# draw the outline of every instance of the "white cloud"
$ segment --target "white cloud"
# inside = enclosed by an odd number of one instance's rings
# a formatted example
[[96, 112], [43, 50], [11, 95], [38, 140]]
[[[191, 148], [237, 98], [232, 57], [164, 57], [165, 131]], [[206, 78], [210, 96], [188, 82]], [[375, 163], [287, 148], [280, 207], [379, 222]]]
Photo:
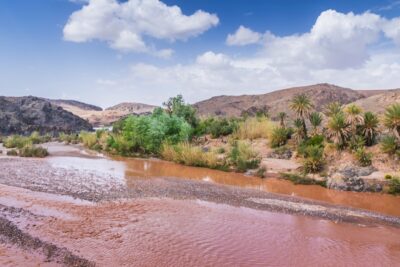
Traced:
[[[248, 94], [263, 93], [287, 87], [326, 82], [357, 89], [368, 89], [399, 88], [400, 66], [400, 51], [397, 45], [399, 33], [396, 27], [399, 22], [399, 18], [389, 19], [368, 12], [361, 14], [345, 14], [330, 10], [320, 13], [312, 28], [306, 33], [283, 36], [277, 36], [267, 32], [262, 35], [258, 51], [250, 56], [230, 56], [226, 54], [209, 51], [197, 56], [190, 64], [177, 64], [163, 67], [147, 64], [134, 64], [129, 74], [121, 76], [118, 83], [115, 87], [138, 100], [158, 104], [168, 97], [181, 92], [190, 103], [216, 95], [227, 94]], [[143, 90], [147, 92], [145, 97]]]
[[261, 39], [262, 35], [259, 33], [252, 31], [252, 30], [241, 25], [234, 34], [230, 34], [228, 35], [226, 40], [226, 44], [232, 46], [241, 46], [258, 43]]
[[191, 37], [194, 37], [206, 31], [220, 22], [216, 15], [199, 10], [191, 15], [185, 15], [178, 6], [169, 6], [158, 0], [129, 0], [125, 2], [119, 2], [116, 0], [91, 0], [79, 10], [73, 13], [64, 27], [64, 39], [73, 42], [87, 42], [93, 40], [99, 40], [108, 42], [110, 47], [123, 51], [128, 51], [143, 52], [155, 54], [160, 54], [164, 57], [172, 54], [170, 50], [158, 51], [146, 44], [144, 39], [147, 37], [164, 40], [171, 42], [178, 40], [186, 40]]

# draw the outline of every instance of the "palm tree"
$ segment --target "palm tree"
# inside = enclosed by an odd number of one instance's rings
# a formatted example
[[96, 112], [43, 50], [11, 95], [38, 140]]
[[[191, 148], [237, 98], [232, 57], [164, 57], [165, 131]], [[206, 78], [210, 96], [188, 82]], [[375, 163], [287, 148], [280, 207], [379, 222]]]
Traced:
[[398, 140], [399, 142], [400, 140], [400, 103], [396, 103], [386, 108], [386, 111], [384, 119], [384, 125], [388, 128], [394, 132], [394, 134]]
[[313, 108], [313, 105], [309, 97], [304, 94], [301, 94], [294, 96], [291, 102], [290, 107], [296, 114], [301, 120], [303, 129], [304, 137], [307, 137], [307, 129], [305, 119], [310, 113]]
[[379, 121], [378, 116], [371, 112], [365, 112], [364, 115], [363, 122], [361, 125], [362, 135], [364, 136], [366, 143], [366, 145], [370, 146], [374, 144], [378, 131]]
[[285, 119], [287, 118], [287, 114], [284, 112], [280, 112], [279, 111], [278, 116], [280, 120], [280, 124], [281, 128], [285, 128]]
[[364, 118], [362, 114], [362, 109], [358, 106], [354, 104], [351, 104], [345, 108], [346, 118], [346, 122], [350, 125], [352, 137], [353, 141], [357, 133], [357, 126], [363, 123]]
[[327, 124], [327, 134], [330, 139], [340, 148], [341, 148], [345, 145], [350, 133], [350, 129], [349, 125], [346, 121], [344, 114], [344, 113], [340, 112], [331, 116]]
[[313, 127], [312, 135], [315, 135], [319, 133], [318, 127], [321, 125], [322, 121], [322, 117], [321, 113], [317, 112], [312, 112], [310, 115], [309, 119], [311, 124]]
[[325, 108], [324, 114], [328, 117], [330, 117], [338, 113], [342, 112], [342, 108], [340, 103], [336, 101], [337, 102], [332, 102], [326, 105]]
[[292, 136], [296, 143], [299, 144], [305, 137], [304, 131], [303, 122], [300, 118], [296, 118], [293, 123], [294, 129], [293, 135]]

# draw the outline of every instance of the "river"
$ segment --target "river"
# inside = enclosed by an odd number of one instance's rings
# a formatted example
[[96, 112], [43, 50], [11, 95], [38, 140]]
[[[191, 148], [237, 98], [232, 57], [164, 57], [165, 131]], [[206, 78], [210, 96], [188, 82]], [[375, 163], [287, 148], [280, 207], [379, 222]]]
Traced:
[[[297, 214], [245, 207], [235, 202], [224, 201], [227, 194], [254, 195], [259, 198], [270, 192], [284, 196], [298, 198], [302, 201], [312, 200], [322, 207], [325, 203], [337, 208], [349, 206], [399, 217], [400, 198], [384, 194], [339, 192], [316, 186], [293, 185], [289, 182], [273, 178], [264, 179], [200, 168], [187, 167], [158, 160], [114, 158], [89, 156], [82, 150], [75, 156], [75, 150], [65, 153], [67, 149], [54, 145], [52, 157], [42, 160], [0, 158], [0, 165], [7, 174], [0, 173], [0, 206], [3, 206], [2, 216], [14, 224], [25, 233], [73, 254], [99, 266], [398, 266], [400, 259], [400, 229], [399, 225], [351, 223]], [[0, 250], [0, 262], [2, 266], [38, 266], [74, 265], [60, 256], [49, 257], [40, 250], [4, 238]], [[95, 202], [84, 198], [93, 190], [100, 193]], [[188, 192], [197, 197], [188, 197], [184, 192]], [[115, 189], [116, 195], [107, 195]], [[2, 233], [6, 238], [10, 233]]]

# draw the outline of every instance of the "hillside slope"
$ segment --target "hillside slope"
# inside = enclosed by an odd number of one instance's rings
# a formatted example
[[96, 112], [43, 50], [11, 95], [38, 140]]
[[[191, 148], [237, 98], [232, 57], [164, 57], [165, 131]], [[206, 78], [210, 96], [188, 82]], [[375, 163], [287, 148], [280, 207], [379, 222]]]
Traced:
[[73, 132], [77, 132], [83, 130], [91, 130], [92, 126], [85, 120], [61, 108], [50, 103], [50, 102], [40, 98], [31, 96], [23, 97], [4, 97], [0, 96], [0, 133], [5, 135], [12, 134], [28, 134], [34, 131], [38, 131], [42, 133]]
[[283, 111], [291, 115], [293, 115], [289, 108], [290, 100], [297, 94], [303, 93], [310, 97], [314, 104], [317, 111], [322, 111], [325, 105], [336, 100], [342, 104], [350, 103], [364, 98], [368, 95], [372, 95], [383, 92], [379, 90], [371, 91], [358, 91], [329, 84], [323, 83], [314, 85], [290, 88], [276, 91], [269, 93], [258, 95], [226, 96], [218, 96], [194, 104], [194, 106], [198, 111], [199, 114], [205, 116], [209, 115], [230, 116], [240, 116], [244, 111], [259, 109], [266, 109], [270, 115], [274, 117], [278, 113]]
[[387, 106], [388, 106], [395, 103], [400, 103], [400, 89], [396, 89], [392, 90], [388, 90], [385, 92], [371, 96], [366, 98], [360, 99], [353, 103], [363, 108], [364, 111], [371, 111], [379, 114], [380, 115], [384, 113]]

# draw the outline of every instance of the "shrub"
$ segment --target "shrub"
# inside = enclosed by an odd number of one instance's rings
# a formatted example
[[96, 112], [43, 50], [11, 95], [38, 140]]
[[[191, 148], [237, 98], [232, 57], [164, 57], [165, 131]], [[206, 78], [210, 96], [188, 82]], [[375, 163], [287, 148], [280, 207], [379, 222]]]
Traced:
[[251, 147], [249, 143], [242, 141], [236, 141], [233, 145], [230, 152], [229, 156], [230, 162], [231, 162], [233, 166], [235, 166], [238, 171], [242, 171], [243, 172], [249, 169], [254, 169], [258, 167], [261, 161], [258, 155]]
[[248, 139], [251, 140], [259, 138], [268, 138], [271, 136], [272, 132], [275, 127], [275, 124], [265, 117], [260, 117], [262, 118], [249, 118], [244, 121], [240, 123], [236, 131], [235, 132], [235, 137], [242, 140]]
[[21, 136], [17, 135], [14, 135], [7, 137], [4, 142], [4, 147], [9, 148], [21, 148], [26, 145], [31, 144], [31, 141], [26, 137]]
[[44, 148], [39, 146], [38, 147], [31, 145], [27, 145], [25, 146], [19, 150], [19, 156], [24, 157], [37, 157], [42, 158], [48, 156], [49, 153], [48, 153], [47, 149]]
[[287, 143], [288, 137], [288, 132], [289, 132], [287, 128], [279, 127], [275, 127], [272, 132], [270, 140], [270, 146], [273, 148], [279, 147], [284, 145]]
[[365, 148], [364, 147], [366, 143], [365, 138], [362, 136], [357, 135], [349, 141], [349, 148], [353, 151], [357, 151], [359, 149]]
[[161, 150], [161, 155], [165, 160], [174, 161], [174, 162], [190, 166], [205, 167], [216, 169], [226, 170], [226, 164], [225, 159], [219, 158], [217, 154], [211, 151], [205, 153], [200, 147], [194, 146], [186, 142], [182, 142], [175, 145], [164, 143]]
[[7, 150], [7, 155], [10, 156], [18, 156], [18, 154], [17, 150], [13, 149], [12, 149], [8, 151]]
[[323, 187], [326, 187], [326, 181], [318, 181], [310, 178], [304, 175], [291, 173], [282, 173], [280, 174], [281, 178], [282, 178], [290, 181], [297, 185], [297, 184], [308, 185], [319, 185]]
[[393, 179], [391, 178], [393, 177], [389, 174], [387, 174], [383, 177], [387, 180]]
[[87, 132], [83, 131], [79, 134], [79, 138], [83, 145], [91, 149], [92, 148], [96, 145], [97, 141], [97, 137], [95, 133]]
[[266, 168], [264, 167], [260, 167], [262, 168], [259, 168], [255, 174], [256, 176], [261, 178], [265, 178], [265, 176]]
[[392, 177], [392, 180], [391, 178], [388, 185], [389, 187], [388, 193], [393, 194], [400, 194], [400, 178], [398, 177]]
[[369, 166], [372, 164], [372, 153], [367, 153], [363, 147], [362, 148], [358, 148], [355, 153], [355, 156], [358, 161], [360, 165], [364, 167]]
[[64, 143], [68, 144], [73, 143], [71, 144], [75, 144], [79, 143], [79, 135], [77, 134], [70, 134], [60, 133], [58, 137], [58, 141], [64, 142]]
[[194, 134], [198, 136], [201, 135], [207, 134], [211, 134], [212, 139], [213, 138], [217, 138], [222, 136], [226, 136], [231, 134], [237, 129], [239, 120], [234, 118], [229, 119], [223, 118], [219, 118], [209, 117], [211, 118], [202, 119], [194, 130]]
[[399, 148], [399, 146], [395, 137], [391, 135], [387, 136], [384, 136], [381, 141], [381, 151], [390, 155], [394, 155]]
[[317, 146], [323, 148], [324, 146], [324, 136], [322, 135], [315, 135], [310, 138], [302, 141], [298, 146], [298, 152], [300, 156], [306, 157], [306, 151], [309, 146]]
[[318, 145], [308, 145], [304, 150], [304, 157], [303, 164], [304, 172], [307, 173], [316, 173], [322, 170], [324, 166], [324, 161], [323, 154], [324, 148]]

